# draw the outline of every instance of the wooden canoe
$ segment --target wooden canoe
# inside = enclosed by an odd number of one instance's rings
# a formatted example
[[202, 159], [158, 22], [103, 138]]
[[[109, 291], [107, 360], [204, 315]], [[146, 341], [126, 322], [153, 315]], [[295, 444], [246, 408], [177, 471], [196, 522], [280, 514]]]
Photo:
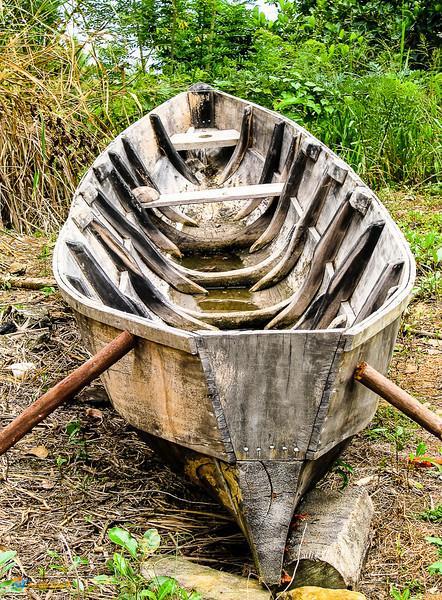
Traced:
[[54, 257], [54, 272], [62, 294], [73, 309], [85, 344], [93, 354], [125, 329], [138, 337], [135, 348], [102, 376], [114, 408], [133, 426], [150, 435], [171, 459], [183, 463], [187, 475], [210, 488], [236, 518], [250, 544], [260, 576], [269, 584], [279, 584], [287, 535], [294, 511], [305, 491], [324, 474], [353, 436], [368, 424], [376, 411], [377, 396], [352, 380], [356, 365], [363, 359], [382, 372], [387, 370], [402, 314], [408, 302], [415, 275], [414, 261], [402, 234], [376, 196], [340, 158], [300, 126], [278, 114], [198, 83], [155, 109], [119, 135], [97, 159], [76, 190], [68, 219], [59, 234]]

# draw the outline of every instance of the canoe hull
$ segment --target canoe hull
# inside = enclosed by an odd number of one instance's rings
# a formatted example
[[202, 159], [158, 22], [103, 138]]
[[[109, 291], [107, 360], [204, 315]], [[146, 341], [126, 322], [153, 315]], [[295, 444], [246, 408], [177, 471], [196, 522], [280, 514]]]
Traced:
[[[250, 544], [260, 577], [268, 584], [279, 584], [285, 547], [293, 515], [304, 493], [324, 475], [352, 438], [371, 421], [377, 406], [377, 396], [353, 380], [354, 368], [364, 359], [384, 373], [390, 360], [400, 321], [398, 316], [388, 325], [353, 348], [346, 334], [335, 332], [270, 332], [260, 337], [247, 332], [237, 332], [199, 336], [193, 353], [140, 338], [135, 348], [101, 377], [114, 407], [131, 425], [150, 436], [154, 444], [169, 461], [181, 466], [190, 479], [209, 489], [234, 516]], [[77, 319], [84, 343], [93, 354], [119, 334], [119, 329], [77, 313]], [[275, 344], [287, 346], [280, 356], [275, 356]]]

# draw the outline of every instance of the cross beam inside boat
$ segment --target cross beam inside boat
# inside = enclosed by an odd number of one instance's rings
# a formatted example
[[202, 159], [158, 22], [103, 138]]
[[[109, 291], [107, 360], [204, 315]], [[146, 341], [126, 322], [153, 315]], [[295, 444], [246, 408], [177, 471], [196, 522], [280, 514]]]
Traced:
[[183, 192], [179, 193], [161, 194], [158, 200], [151, 202], [142, 202], [143, 206], [151, 208], [158, 208], [188, 204], [196, 204], [240, 200], [247, 200], [253, 198], [263, 198], [279, 196], [282, 192], [285, 183], [269, 183], [244, 186], [216, 188]]

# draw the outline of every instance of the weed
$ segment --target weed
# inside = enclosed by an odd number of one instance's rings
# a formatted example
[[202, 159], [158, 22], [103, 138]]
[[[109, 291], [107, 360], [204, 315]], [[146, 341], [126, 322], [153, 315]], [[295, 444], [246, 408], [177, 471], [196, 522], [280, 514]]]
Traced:
[[332, 468], [333, 472], [335, 472], [341, 479], [341, 490], [348, 486], [350, 478], [354, 471], [353, 467], [341, 459], [337, 459], [334, 464]]
[[188, 592], [179, 586], [175, 580], [169, 577], [157, 577], [149, 582], [144, 579], [140, 572], [140, 563], [155, 552], [160, 547], [161, 539], [156, 529], [148, 529], [141, 538], [137, 539], [125, 529], [114, 527], [108, 531], [108, 537], [113, 543], [122, 548], [123, 552], [115, 552], [107, 565], [112, 575], [99, 575], [92, 580], [92, 584], [99, 587], [106, 586], [113, 586], [118, 592], [118, 598], [129, 600], [140, 600], [145, 598], [149, 600], [201, 600], [201, 596], [195, 592]]
[[410, 600], [411, 598], [411, 593], [409, 588], [405, 588], [402, 592], [393, 586], [390, 589], [390, 596], [395, 600]]
[[430, 574], [442, 575], [442, 538], [438, 537], [429, 536], [424, 539], [431, 544], [436, 546], [438, 552], [439, 560], [429, 565], [427, 569]]
[[442, 524], [442, 504], [437, 504], [434, 508], [430, 508], [426, 509], [417, 515], [419, 519], [433, 523], [437, 523]]

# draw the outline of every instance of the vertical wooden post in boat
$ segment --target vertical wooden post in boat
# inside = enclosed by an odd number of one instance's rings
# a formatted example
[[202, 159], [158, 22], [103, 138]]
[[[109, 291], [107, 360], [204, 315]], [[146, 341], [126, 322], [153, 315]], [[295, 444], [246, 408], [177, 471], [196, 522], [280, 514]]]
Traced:
[[354, 378], [394, 406], [439, 439], [442, 440], [442, 419], [405, 391], [391, 381], [365, 362], [361, 362], [358, 366], [354, 374]]
[[136, 338], [129, 332], [123, 331], [120, 335], [109, 343], [91, 358], [35, 401], [0, 432], [0, 456], [14, 445], [65, 401], [71, 398], [125, 355], [134, 347]]

